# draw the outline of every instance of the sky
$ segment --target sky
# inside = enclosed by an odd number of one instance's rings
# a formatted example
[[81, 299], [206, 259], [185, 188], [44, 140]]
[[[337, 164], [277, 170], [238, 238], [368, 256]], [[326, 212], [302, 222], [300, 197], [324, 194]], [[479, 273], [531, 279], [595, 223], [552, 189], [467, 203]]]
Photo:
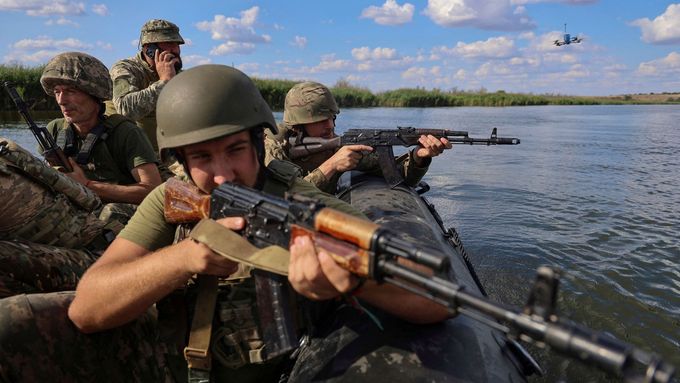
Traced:
[[[332, 87], [340, 80], [377, 92], [407, 87], [448, 90], [478, 90], [571, 95], [611, 95], [633, 93], [680, 92], [680, 2], [649, 0], [369, 0], [328, 1], [320, 0], [139, 1], [64, 0], [0, 0], [0, 64], [42, 65], [59, 52], [82, 51], [97, 57], [110, 68], [116, 61], [136, 54], [141, 25], [150, 19], [161, 18], [175, 22], [187, 43], [181, 47], [185, 68], [208, 63], [231, 65], [254, 77], [295, 80], [315, 80]], [[552, 43], [563, 38], [566, 23], [566, 32], [583, 39], [581, 43], [557, 47]]]

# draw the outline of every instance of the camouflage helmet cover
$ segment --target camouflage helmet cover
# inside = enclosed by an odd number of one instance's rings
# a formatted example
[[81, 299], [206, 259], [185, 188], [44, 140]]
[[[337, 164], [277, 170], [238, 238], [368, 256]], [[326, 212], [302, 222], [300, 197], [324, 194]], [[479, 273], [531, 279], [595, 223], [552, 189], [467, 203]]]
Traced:
[[175, 23], [160, 19], [153, 19], [146, 22], [142, 27], [140, 37], [140, 44], [143, 45], [151, 43], [172, 42], [183, 44], [185, 43], [179, 32], [179, 28]]
[[54, 87], [58, 85], [68, 85], [73, 86], [92, 96], [101, 100], [109, 100], [112, 96], [112, 82], [108, 70], [104, 64], [96, 58], [87, 54], [80, 52], [67, 52], [59, 54], [50, 60], [44, 69], [40, 80], [42, 87], [48, 95], [54, 95]]
[[335, 117], [340, 111], [333, 96], [328, 88], [322, 84], [315, 82], [303, 82], [297, 84], [290, 89], [286, 96], [285, 100], [283, 120], [286, 125], [291, 126], [312, 123]]
[[272, 112], [253, 81], [242, 72], [234, 68], [222, 65], [201, 65], [180, 73], [164, 87], [158, 99], [156, 112], [157, 122], [157, 141], [162, 157], [170, 149], [202, 142], [256, 128], [265, 127], [276, 133], [276, 125]]

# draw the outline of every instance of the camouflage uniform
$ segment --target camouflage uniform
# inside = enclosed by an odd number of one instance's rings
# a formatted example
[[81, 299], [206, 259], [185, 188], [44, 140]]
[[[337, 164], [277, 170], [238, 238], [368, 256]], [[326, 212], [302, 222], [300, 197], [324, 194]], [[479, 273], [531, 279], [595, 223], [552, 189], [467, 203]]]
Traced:
[[[338, 181], [343, 173], [337, 173], [329, 179], [321, 171], [318, 167], [333, 155], [335, 151], [328, 151], [316, 153], [307, 157], [291, 160], [288, 153], [290, 149], [289, 137], [293, 134], [291, 130], [284, 125], [279, 124], [279, 130], [286, 133], [279, 137], [271, 135], [267, 135], [265, 142], [266, 164], [275, 159], [292, 162], [299, 166], [303, 171], [304, 179], [313, 184], [322, 191], [332, 194], [336, 192]], [[417, 166], [414, 159], [413, 150], [405, 154], [396, 158], [397, 164], [403, 175], [407, 185], [412, 186], [416, 186], [428, 170], [429, 165], [422, 167]], [[364, 155], [359, 162], [355, 170], [377, 175], [382, 175], [377, 154], [373, 152]], [[426, 163], [430, 163], [429, 159], [425, 159]]]
[[[88, 179], [112, 184], [129, 185], [137, 182], [132, 175], [132, 169], [148, 163], [157, 163], [158, 159], [148, 139], [136, 125], [121, 115], [114, 114], [101, 117], [99, 125], [94, 130], [102, 126], [103, 132], [94, 142], [81, 166]], [[112, 84], [106, 67], [94, 57], [81, 53], [70, 52], [58, 55], [49, 62], [41, 77], [42, 86], [49, 95], [53, 95], [53, 90], [56, 85], [71, 85], [102, 101], [110, 99]], [[85, 138], [80, 137], [74, 127], [67, 123], [66, 119], [60, 118], [52, 121], [47, 125], [47, 129], [68, 156], [80, 156], [84, 145], [90, 139], [91, 133]], [[120, 203], [113, 203], [103, 207], [101, 219], [107, 222], [115, 219], [124, 225], [134, 212], [135, 205]]]
[[93, 192], [48, 166], [8, 139], [0, 139], [0, 205], [5, 207], [0, 225], [0, 298], [22, 293], [48, 292], [74, 289], [80, 276], [96, 259], [108, 244], [106, 233], [112, 226], [97, 218], [97, 212], [101, 207], [101, 201]]
[[[172, 327], [178, 323], [192, 323], [186, 318], [175, 318], [177, 307], [166, 300], [157, 303], [162, 326], [156, 322], [154, 311], [127, 325], [113, 330], [90, 335], [80, 334], [65, 316], [72, 297], [71, 293], [19, 296], [0, 300], [0, 382], [28, 381], [38, 378], [51, 377], [50, 381], [135, 381], [143, 382], [180, 381], [186, 380], [186, 363], [177, 342], [183, 343], [189, 329]], [[177, 226], [166, 223], [163, 214], [165, 183], [152, 192], [139, 207], [139, 211], [119, 235], [123, 237], [153, 251], [171, 244], [175, 239]], [[273, 381], [287, 366], [287, 358], [279, 358], [264, 364], [243, 364], [239, 360], [237, 369], [228, 368], [215, 360], [213, 370], [215, 381]], [[215, 323], [225, 323], [237, 329], [254, 326], [254, 318], [237, 312], [250, 312], [253, 307], [241, 305], [232, 299], [223, 303], [215, 314]], [[290, 191], [321, 200], [329, 206], [348, 213], [359, 214], [343, 202], [320, 192], [311, 185], [298, 178], [290, 187]], [[227, 350], [223, 360], [234, 362], [234, 356], [229, 354], [229, 346], [245, 347], [246, 338], [232, 343], [229, 339], [234, 332], [222, 326], [214, 326], [214, 344], [225, 344], [218, 349]], [[26, 369], [28, 363], [35, 363], [36, 350], [40, 350], [41, 368]], [[238, 306], [227, 307], [231, 302]], [[232, 295], [237, 293], [232, 287]]]
[[[156, 151], [158, 147], [156, 136], [156, 117], [155, 112], [157, 99], [167, 81], [160, 81], [158, 74], [145, 60], [142, 52], [138, 52], [135, 56], [115, 62], [110, 71], [113, 84], [113, 104], [119, 113], [135, 121], [144, 130]], [[164, 20], [149, 20], [142, 28], [139, 44], [144, 45], [149, 43], [168, 42], [176, 42], [180, 44], [185, 44], [179, 33], [179, 28], [174, 24]]]
[[[284, 110], [284, 123], [279, 126], [279, 131], [276, 135], [268, 134], [265, 143], [266, 158], [265, 163], [275, 159], [293, 162], [303, 169], [304, 179], [312, 183], [321, 190], [328, 193], [335, 193], [341, 173], [337, 173], [329, 179], [317, 168], [333, 155], [335, 151], [327, 151], [314, 154], [307, 157], [291, 160], [289, 154], [290, 147], [289, 138], [297, 134], [306, 134], [302, 125], [336, 118], [340, 111], [329, 89], [320, 83], [312, 82], [303, 82], [292, 87], [286, 96]], [[408, 153], [396, 159], [407, 185], [413, 186], [417, 185], [427, 171], [431, 158], [424, 159], [426, 166], [420, 167], [416, 164], [413, 150]], [[373, 152], [363, 156], [355, 170], [382, 175], [377, 154]]]

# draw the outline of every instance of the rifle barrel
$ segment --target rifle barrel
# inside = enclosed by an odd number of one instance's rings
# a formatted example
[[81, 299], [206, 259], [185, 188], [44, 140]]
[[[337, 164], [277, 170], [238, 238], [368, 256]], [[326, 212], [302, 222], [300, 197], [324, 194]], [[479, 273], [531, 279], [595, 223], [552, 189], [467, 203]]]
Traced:
[[511, 336], [517, 336], [521, 339], [535, 342], [539, 345], [546, 345], [558, 352], [597, 367], [612, 374], [622, 376], [626, 381], [635, 382], [641, 381], [648, 382], [669, 383], [673, 378], [675, 369], [672, 365], [665, 363], [655, 355], [641, 350], [621, 341], [606, 333], [597, 332], [571, 322], [558, 319], [548, 320], [523, 313], [491, 301], [484, 297], [467, 293], [463, 287], [440, 277], [429, 277], [390, 260], [380, 260], [377, 267], [383, 275], [384, 280], [407, 289], [412, 292], [442, 304], [455, 312], [465, 313], [470, 309], [474, 313], [471, 317], [478, 320], [477, 313], [490, 317], [504, 324], [508, 327], [493, 326]]

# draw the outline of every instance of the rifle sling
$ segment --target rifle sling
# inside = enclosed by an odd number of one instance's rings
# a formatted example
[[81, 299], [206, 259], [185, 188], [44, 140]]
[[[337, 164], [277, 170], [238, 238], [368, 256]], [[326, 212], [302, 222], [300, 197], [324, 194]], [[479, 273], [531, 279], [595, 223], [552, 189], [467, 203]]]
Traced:
[[194, 316], [192, 322], [190, 335], [188, 343], [184, 350], [184, 356], [188, 364], [188, 376], [189, 382], [194, 382], [209, 381], [211, 366], [211, 357], [209, 351], [213, 318], [217, 297], [218, 277], [210, 275], [199, 275], [197, 280], [198, 288], [198, 292]]
[[[193, 239], [205, 244], [215, 252], [233, 261], [282, 275], [288, 275], [289, 252], [278, 246], [270, 246], [264, 249], [260, 249], [249, 243], [246, 239], [211, 219], [204, 219], [197, 224], [188, 236]], [[189, 383], [208, 382], [210, 377], [211, 363], [211, 356], [209, 351], [213, 316], [217, 298], [218, 279], [214, 276], [200, 275], [198, 279], [198, 294], [188, 343], [184, 351], [184, 356], [188, 364], [188, 375]]]
[[290, 254], [287, 249], [277, 246], [270, 246], [260, 249], [248, 242], [245, 238], [223, 226], [211, 219], [202, 219], [190, 233], [190, 238], [205, 244], [215, 252], [233, 261], [245, 264], [252, 267], [281, 275], [287, 275]]

